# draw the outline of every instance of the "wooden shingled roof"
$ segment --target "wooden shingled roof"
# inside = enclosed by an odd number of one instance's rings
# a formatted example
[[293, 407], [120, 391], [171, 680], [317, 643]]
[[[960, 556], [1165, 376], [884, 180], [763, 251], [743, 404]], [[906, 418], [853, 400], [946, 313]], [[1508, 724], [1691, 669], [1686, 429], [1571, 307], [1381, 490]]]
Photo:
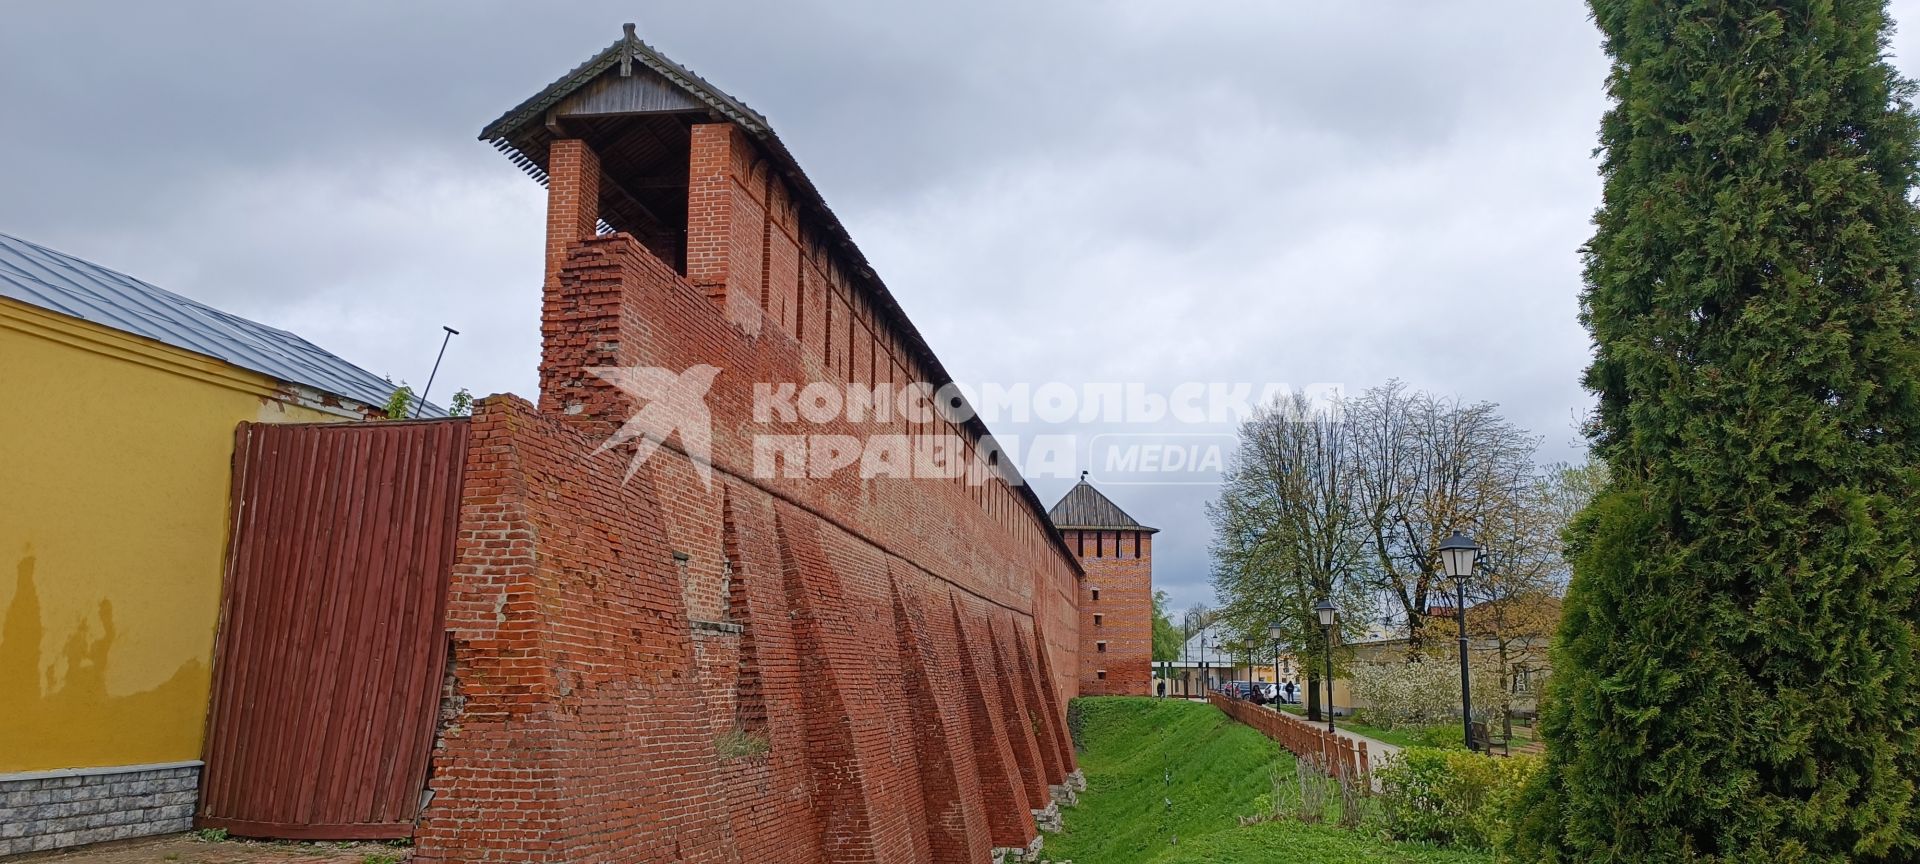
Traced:
[[1088, 530], [1127, 530], [1157, 534], [1158, 530], [1141, 524], [1088, 482], [1083, 474], [1081, 480], [1050, 509], [1048, 516], [1057, 528]]

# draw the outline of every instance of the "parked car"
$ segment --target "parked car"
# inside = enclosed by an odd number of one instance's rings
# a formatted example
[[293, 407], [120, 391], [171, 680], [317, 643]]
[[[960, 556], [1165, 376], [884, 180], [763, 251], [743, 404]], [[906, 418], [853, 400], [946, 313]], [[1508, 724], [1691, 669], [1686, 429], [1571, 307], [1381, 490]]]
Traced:
[[1280, 701], [1281, 692], [1277, 684], [1269, 682], [1262, 682], [1255, 685], [1260, 696], [1268, 702]]
[[1243, 681], [1229, 681], [1223, 683], [1218, 689], [1225, 695], [1238, 699], [1246, 699], [1250, 697], [1252, 685]]

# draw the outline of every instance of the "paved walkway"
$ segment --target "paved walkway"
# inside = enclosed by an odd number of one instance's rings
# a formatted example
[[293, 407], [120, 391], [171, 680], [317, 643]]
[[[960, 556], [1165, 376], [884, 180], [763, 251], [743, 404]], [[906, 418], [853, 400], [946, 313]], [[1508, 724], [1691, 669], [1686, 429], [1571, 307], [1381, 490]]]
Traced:
[[1357, 746], [1366, 748], [1370, 766], [1377, 766], [1382, 765], [1386, 757], [1399, 754], [1401, 748], [1351, 731], [1340, 727], [1336, 723], [1336, 732], [1340, 737], [1354, 742]]

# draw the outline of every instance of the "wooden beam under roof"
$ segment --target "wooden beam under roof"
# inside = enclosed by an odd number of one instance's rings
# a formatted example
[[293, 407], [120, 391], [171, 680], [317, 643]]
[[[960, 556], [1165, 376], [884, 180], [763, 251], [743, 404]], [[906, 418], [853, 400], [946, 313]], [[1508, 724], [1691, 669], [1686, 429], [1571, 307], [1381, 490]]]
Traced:
[[602, 74], [563, 99], [550, 111], [550, 115], [585, 117], [695, 111], [706, 113], [711, 108], [652, 70], [641, 67], [628, 76]]

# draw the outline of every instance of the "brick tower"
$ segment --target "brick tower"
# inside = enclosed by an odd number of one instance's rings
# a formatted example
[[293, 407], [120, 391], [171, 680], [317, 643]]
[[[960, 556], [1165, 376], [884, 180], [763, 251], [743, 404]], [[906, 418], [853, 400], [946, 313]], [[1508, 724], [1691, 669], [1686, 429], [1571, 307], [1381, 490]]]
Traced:
[[1142, 525], [1086, 481], [1085, 471], [1080, 480], [1048, 513], [1069, 548], [1077, 554], [1086, 575], [1080, 587], [1080, 614], [1079, 691], [1081, 695], [1149, 695], [1151, 691], [1152, 633], [1152, 536], [1159, 530]]

